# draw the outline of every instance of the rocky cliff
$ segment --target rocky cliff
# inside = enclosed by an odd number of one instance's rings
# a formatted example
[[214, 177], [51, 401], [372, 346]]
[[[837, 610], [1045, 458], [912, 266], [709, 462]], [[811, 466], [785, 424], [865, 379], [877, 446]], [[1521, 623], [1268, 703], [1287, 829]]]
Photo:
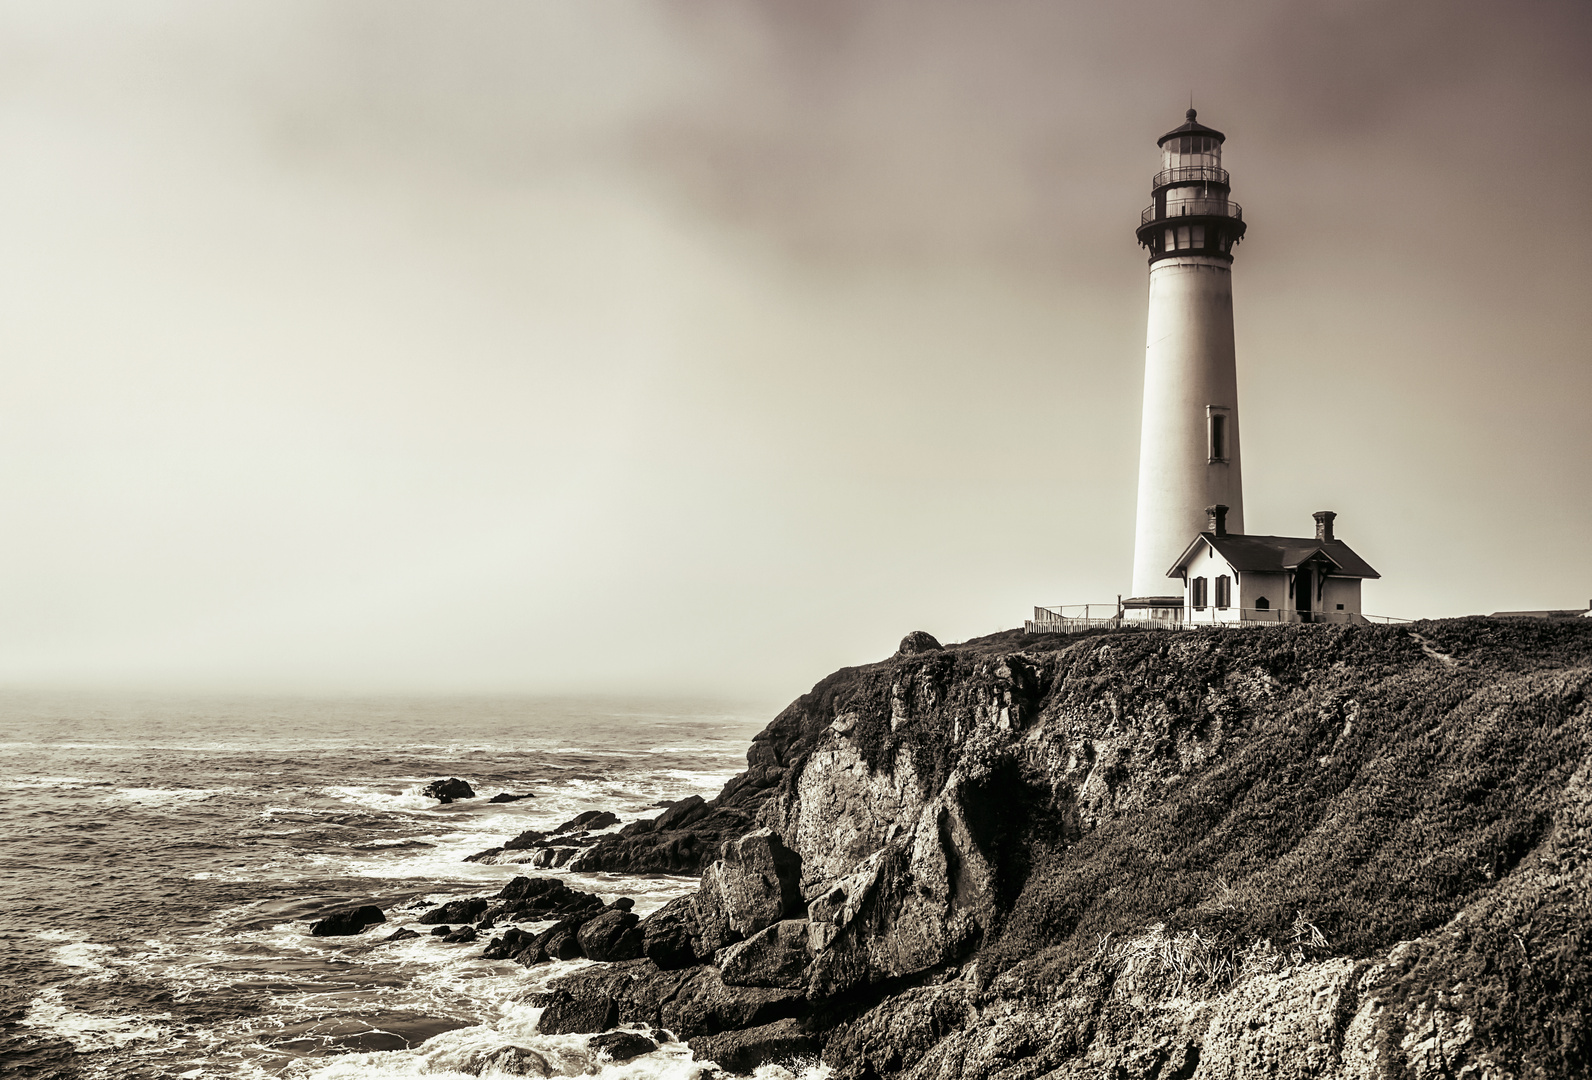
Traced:
[[1592, 865], [1586, 848], [1592, 828], [1592, 625], [1477, 619], [1388, 627], [1287, 626], [1239, 631], [1120, 631], [1084, 637], [1001, 635], [947, 648], [914, 634], [891, 660], [835, 673], [787, 709], [753, 743], [746, 770], [712, 803], [692, 804], [591, 847], [579, 860], [585, 869], [702, 869], [701, 889], [642, 923], [646, 959], [588, 969], [564, 980], [546, 1000], [545, 1029], [579, 1031], [639, 1019], [692, 1038], [699, 1055], [738, 1068], [790, 1053], [819, 1052], [842, 1078], [1098, 1077], [1194, 1080], [1249, 1076], [1367, 1078], [1582, 1076], [1592, 1071]]

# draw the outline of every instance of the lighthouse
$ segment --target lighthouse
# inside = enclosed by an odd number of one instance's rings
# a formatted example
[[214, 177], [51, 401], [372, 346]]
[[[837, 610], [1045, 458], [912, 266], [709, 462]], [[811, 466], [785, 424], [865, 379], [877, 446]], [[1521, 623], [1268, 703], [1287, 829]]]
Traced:
[[1244, 526], [1232, 291], [1233, 251], [1247, 229], [1239, 205], [1230, 199], [1229, 173], [1222, 168], [1223, 134], [1198, 122], [1195, 109], [1188, 109], [1185, 123], [1160, 137], [1161, 168], [1152, 181], [1152, 204], [1142, 211], [1136, 238], [1149, 254], [1149, 294], [1132, 597], [1122, 605], [1127, 619], [1180, 617], [1185, 602], [1167, 573], [1194, 537], [1207, 527], [1208, 507], [1224, 507], [1226, 530], [1242, 534]]

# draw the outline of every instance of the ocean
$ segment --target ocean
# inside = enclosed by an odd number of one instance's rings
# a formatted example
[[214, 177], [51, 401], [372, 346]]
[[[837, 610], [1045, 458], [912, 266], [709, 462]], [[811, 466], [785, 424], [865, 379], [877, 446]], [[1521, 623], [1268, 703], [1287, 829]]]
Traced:
[[[585, 875], [463, 861], [529, 828], [547, 830], [587, 810], [612, 810], [623, 823], [654, 815], [660, 802], [713, 793], [743, 766], [747, 744], [772, 713], [708, 701], [500, 699], [397, 700], [101, 699], [12, 693], [0, 698], [0, 1075], [67, 1078], [290, 1078], [457, 1077], [484, 1053], [509, 1045], [539, 1050], [566, 1074], [681, 1080], [707, 1074], [679, 1042], [623, 1064], [603, 1063], [586, 1051], [587, 1036], [538, 1034], [528, 995], [588, 960], [561, 961], [530, 968], [480, 957], [490, 933], [474, 944], [444, 944], [404, 906], [494, 892], [516, 875], [563, 874], [573, 887], [611, 898], [631, 896], [642, 915], [695, 887], [694, 877]], [[311, 937], [310, 922], [333, 909], [379, 905], [390, 920], [355, 937]], [[445, 806], [419, 793], [426, 782], [451, 776], [467, 780], [481, 797]], [[404, 925], [423, 936], [387, 945], [380, 940]], [[535, 797], [504, 805], [486, 801], [501, 791]], [[766, 1066], [760, 1076], [791, 1076], [786, 1069]]]

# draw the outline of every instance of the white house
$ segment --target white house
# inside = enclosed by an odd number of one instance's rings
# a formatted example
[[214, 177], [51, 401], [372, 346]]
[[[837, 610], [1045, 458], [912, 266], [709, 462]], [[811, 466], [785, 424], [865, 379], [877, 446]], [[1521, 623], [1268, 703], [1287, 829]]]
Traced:
[[1312, 538], [1227, 533], [1225, 505], [1209, 507], [1210, 529], [1197, 535], [1166, 574], [1184, 581], [1184, 621], [1192, 624], [1249, 621], [1290, 622], [1362, 622], [1361, 580], [1381, 576], [1333, 533], [1334, 512], [1315, 512], [1316, 532]]

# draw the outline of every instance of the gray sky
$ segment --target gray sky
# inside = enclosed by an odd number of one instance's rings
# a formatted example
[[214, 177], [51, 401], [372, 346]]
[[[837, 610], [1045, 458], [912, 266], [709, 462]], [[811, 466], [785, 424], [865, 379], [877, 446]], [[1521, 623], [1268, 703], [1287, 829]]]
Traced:
[[1017, 625], [1034, 603], [1109, 601], [1129, 587], [1146, 294], [1146, 261], [1132, 238], [1164, 131], [1180, 122], [1191, 90], [1202, 120], [1228, 133], [1226, 161], [1251, 228], [1234, 266], [1248, 524], [1255, 532], [1308, 532], [1313, 509], [1338, 510], [1340, 534], [1385, 574], [1366, 588], [1366, 611], [1408, 617], [1585, 604], [1592, 595], [1592, 198], [1592, 7], [1570, 4], [839, 2], [321, 3], [35, 2], [0, 6], [0, 681], [322, 691], [714, 691], [786, 699], [838, 665], [879, 658], [915, 627], [952, 640]]

